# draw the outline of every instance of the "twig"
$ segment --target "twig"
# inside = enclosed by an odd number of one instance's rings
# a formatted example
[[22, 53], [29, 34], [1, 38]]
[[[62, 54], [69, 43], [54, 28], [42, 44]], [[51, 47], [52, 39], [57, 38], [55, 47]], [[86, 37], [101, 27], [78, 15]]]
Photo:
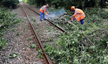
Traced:
[[78, 28], [76, 29], [79, 29], [75, 24], [69, 21], [68, 22], [68, 23], [76, 27]]
[[[80, 28], [78, 27], [73, 23], [69, 21], [68, 22], [68, 23], [76, 27], [77, 27], [78, 30]], [[88, 38], [87, 38], [83, 32], [82, 33], [87, 40], [91, 43], [93, 42]]]
[[108, 31], [106, 29], [102, 28], [101, 28], [99, 29], [98, 29], [94, 31], [91, 33], [90, 33], [86, 35], [90, 35], [98, 31], [105, 31], [108, 35]]
[[87, 40], [91, 43], [93, 42], [88, 38], [86, 37], [84, 33], [82, 33]]

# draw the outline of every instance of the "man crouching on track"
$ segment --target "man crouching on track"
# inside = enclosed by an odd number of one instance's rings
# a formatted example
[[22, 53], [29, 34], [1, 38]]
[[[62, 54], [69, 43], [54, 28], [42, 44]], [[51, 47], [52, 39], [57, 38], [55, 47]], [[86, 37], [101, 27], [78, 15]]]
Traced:
[[48, 3], [47, 5], [43, 5], [40, 9], [40, 21], [42, 21], [42, 17], [43, 15], [43, 19], [46, 20], [45, 17], [45, 11], [47, 15], [49, 13], [47, 8], [49, 7]]
[[[80, 21], [80, 22], [83, 26], [84, 24], [85, 13], [80, 9], [75, 8], [75, 6], [72, 6], [71, 9], [72, 10], [76, 12], [72, 15], [71, 20], [71, 21], [75, 20]], [[74, 19], [74, 17], [75, 17], [75, 18]]]

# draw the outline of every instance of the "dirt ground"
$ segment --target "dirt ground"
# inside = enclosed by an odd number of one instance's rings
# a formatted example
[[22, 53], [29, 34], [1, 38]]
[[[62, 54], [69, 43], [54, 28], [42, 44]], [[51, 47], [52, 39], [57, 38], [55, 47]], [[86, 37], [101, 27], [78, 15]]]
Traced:
[[[4, 50], [0, 50], [0, 64], [45, 64], [41, 61], [42, 59], [38, 57], [38, 51], [35, 49], [39, 47], [35, 46], [37, 47], [32, 49], [29, 47], [34, 43], [35, 43], [34, 37], [32, 33], [28, 24], [28, 22], [23, 11], [20, 6], [16, 9], [12, 10], [12, 13], [16, 13], [18, 15], [15, 17], [23, 19], [22, 20], [21, 22], [13, 26], [8, 30], [4, 36], [5, 40], [6, 38], [8, 42], [6, 43], [8, 43], [5, 49]], [[39, 16], [35, 14], [35, 13], [28, 9], [29, 8], [24, 7], [29, 16], [31, 20], [32, 25], [33, 25], [36, 30], [36, 32], [39, 36], [40, 40], [41, 38], [42, 43], [46, 44], [47, 43], [54, 43], [55, 40], [56, 42], [57, 38], [52, 40], [54, 41], [52, 42], [48, 41], [47, 40], [53, 37], [58, 34], [63, 33], [56, 28], [51, 25], [46, 21], [42, 20], [44, 21], [39, 21]], [[14, 53], [18, 54], [18, 57], [14, 58], [9, 58], [9, 55], [12, 54]], [[33, 7], [33, 9], [37, 10], [36, 9], [36, 8]]]

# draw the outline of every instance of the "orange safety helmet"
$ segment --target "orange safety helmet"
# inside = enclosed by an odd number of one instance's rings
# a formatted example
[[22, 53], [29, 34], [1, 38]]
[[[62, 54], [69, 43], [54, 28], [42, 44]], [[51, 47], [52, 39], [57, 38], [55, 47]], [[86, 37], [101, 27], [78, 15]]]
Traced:
[[71, 6], [71, 10], [75, 10], [75, 6]]

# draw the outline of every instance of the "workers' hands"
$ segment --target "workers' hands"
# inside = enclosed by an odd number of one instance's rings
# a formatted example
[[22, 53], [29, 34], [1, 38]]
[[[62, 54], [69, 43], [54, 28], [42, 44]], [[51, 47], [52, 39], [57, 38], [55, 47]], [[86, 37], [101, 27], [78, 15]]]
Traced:
[[50, 13], [48, 12], [44, 13], [47, 15]]
[[48, 12], [47, 12], [48, 14], [50, 13]]
[[44, 13], [47, 15], [48, 15], [48, 13]]
[[45, 14], [48, 15], [47, 11]]
[[72, 17], [71, 20], [72, 21], [73, 21]]

